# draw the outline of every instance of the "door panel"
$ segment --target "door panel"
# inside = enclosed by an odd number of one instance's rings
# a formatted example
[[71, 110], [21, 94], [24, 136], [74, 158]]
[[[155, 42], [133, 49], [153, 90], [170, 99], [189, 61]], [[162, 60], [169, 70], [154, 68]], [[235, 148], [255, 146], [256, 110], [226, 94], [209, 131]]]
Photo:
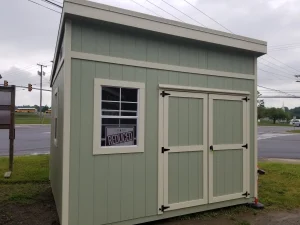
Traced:
[[200, 199], [204, 198], [203, 197], [203, 153], [199, 151], [195, 152], [187, 152], [173, 153], [169, 153], [169, 160], [168, 175], [169, 179], [168, 190], [168, 200], [170, 204]]
[[248, 124], [247, 119], [249, 107], [247, 102], [243, 100], [243, 97], [239, 96], [213, 95], [209, 95], [209, 144], [210, 148], [209, 157], [209, 203], [229, 200], [231, 199], [244, 198], [244, 193], [249, 191], [249, 154], [248, 149], [243, 145], [248, 144]]
[[163, 97], [163, 145], [168, 151], [162, 153], [164, 173], [163, 180], [164, 191], [163, 195], [164, 201], [164, 205], [170, 207], [165, 211], [205, 204], [208, 202], [207, 187], [206, 189], [207, 179], [207, 104], [207, 94], [179, 92], [170, 92], [168, 96]]
[[243, 190], [243, 156], [242, 149], [238, 150], [226, 150], [218, 151], [214, 152], [213, 157], [213, 178], [214, 176], [213, 196], [219, 196], [226, 195], [234, 193], [241, 193]]

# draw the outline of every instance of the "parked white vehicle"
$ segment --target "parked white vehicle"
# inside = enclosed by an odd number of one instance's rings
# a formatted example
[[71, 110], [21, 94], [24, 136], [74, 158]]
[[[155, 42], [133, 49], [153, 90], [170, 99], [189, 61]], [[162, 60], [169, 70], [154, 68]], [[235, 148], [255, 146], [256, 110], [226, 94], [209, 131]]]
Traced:
[[300, 119], [293, 119], [290, 121], [290, 125], [293, 125], [298, 124], [299, 127]]
[[300, 127], [300, 121], [296, 122], [294, 122], [293, 126], [298, 127]]

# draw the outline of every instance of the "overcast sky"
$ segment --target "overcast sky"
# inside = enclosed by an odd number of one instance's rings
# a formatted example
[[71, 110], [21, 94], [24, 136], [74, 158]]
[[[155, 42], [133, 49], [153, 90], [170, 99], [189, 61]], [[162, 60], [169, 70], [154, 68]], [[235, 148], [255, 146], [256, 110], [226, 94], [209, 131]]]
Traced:
[[[293, 75], [300, 73], [300, 0], [186, 0], [191, 3], [222, 24], [234, 33], [263, 40], [268, 42], [269, 51], [267, 56], [261, 57], [258, 68], [263, 69], [258, 71], [259, 85], [279, 90], [300, 96], [300, 83], [296, 83]], [[56, 40], [57, 36], [60, 17], [59, 13], [51, 11], [26, 0], [2, 0], [0, 10], [0, 73], [4, 77], [0, 82], [8, 80], [9, 84], [26, 85], [30, 82], [37, 88], [39, 84], [38, 68], [37, 63], [42, 63], [48, 66], [45, 70], [47, 75], [43, 78], [44, 88], [49, 89], [49, 79]], [[200, 13], [195, 9], [182, 0], [164, 0], [189, 15], [203, 24], [207, 27], [225, 31], [222, 27]], [[94, 0], [98, 2], [145, 13], [152, 14], [131, 0]], [[19, 88], [17, 92], [17, 105], [30, 104], [39, 104], [39, 91], [28, 92]], [[266, 106], [280, 107], [284, 105], [290, 108], [300, 106], [300, 99], [266, 99]], [[199, 25], [184, 15], [159, 0], [148, 0], [188, 23]], [[149, 9], [169, 19], [175, 19], [170, 16], [145, 0], [134, 0]], [[51, 106], [51, 94], [44, 91], [43, 103]], [[40, 0], [35, 1], [57, 11], [61, 9], [49, 5]], [[276, 94], [259, 88], [264, 95]], [[57, 3], [63, 0], [56, 0]], [[262, 70], [271, 72], [267, 73]]]

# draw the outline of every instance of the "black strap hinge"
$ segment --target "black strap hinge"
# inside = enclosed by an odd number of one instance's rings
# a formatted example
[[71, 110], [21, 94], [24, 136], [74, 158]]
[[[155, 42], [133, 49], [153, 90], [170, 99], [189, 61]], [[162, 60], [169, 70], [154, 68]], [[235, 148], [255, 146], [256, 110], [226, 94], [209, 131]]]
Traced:
[[165, 93], [167, 92], [163, 91], [159, 94], [163, 97], [164, 97], [168, 95], [172, 95], [169, 93]]
[[243, 194], [241, 195], [243, 196], [247, 197], [246, 198], [251, 194], [247, 191]]
[[247, 97], [241, 99], [245, 101], [247, 102], [249, 102], [247, 101], [251, 99]]
[[163, 153], [167, 151], [169, 151], [171, 150], [163, 147], [162, 146], [161, 151]]
[[161, 208], [158, 209], [163, 212], [167, 209], [171, 207], [167, 206], [161, 205]]
[[246, 144], [241, 147], [248, 149], [248, 144]]

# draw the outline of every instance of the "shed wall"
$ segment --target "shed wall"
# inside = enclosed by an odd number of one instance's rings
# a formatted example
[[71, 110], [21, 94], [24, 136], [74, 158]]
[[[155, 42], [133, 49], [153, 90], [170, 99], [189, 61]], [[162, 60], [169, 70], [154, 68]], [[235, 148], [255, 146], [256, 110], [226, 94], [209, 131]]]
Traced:
[[112, 25], [86, 23], [73, 21], [72, 28], [72, 51], [82, 52], [137, 60], [166, 64], [188, 67], [213, 70], [247, 74], [254, 74], [254, 59], [252, 55], [242, 52], [218, 46], [217, 45], [211, 46], [193, 42], [189, 42], [183, 39], [175, 38], [171, 36], [163, 36], [147, 32], [140, 33], [139, 31], [128, 28], [112, 26]]
[[[249, 80], [182, 73], [103, 63], [76, 59], [72, 59], [71, 64], [71, 129], [70, 164], [70, 182], [69, 205], [70, 219], [69, 224], [76, 225], [96, 225], [152, 216], [155, 219], [184, 213], [191, 212], [192, 208], [169, 212], [165, 212], [162, 216], [157, 216], [158, 196], [158, 96], [158, 84], [168, 84], [212, 88], [245, 91], [251, 92], [250, 139], [250, 158], [251, 196], [253, 196], [254, 182], [254, 156], [254, 94], [255, 90], [254, 80]], [[145, 131], [145, 152], [132, 154], [101, 155], [93, 156], [93, 125], [94, 93], [93, 89], [94, 83], [94, 78], [144, 82], [146, 86]], [[215, 203], [215, 207], [227, 206], [229, 202]], [[193, 208], [199, 211], [209, 208], [206, 205]], [[219, 166], [226, 169], [229, 164], [224, 164]], [[219, 170], [219, 177], [223, 176], [223, 171]], [[245, 202], [250, 200], [232, 201], [233, 202]], [[220, 63], [223, 58], [219, 58]], [[221, 157], [231, 157], [225, 155]]]
[[58, 119], [57, 126], [58, 124], [57, 142], [57, 146], [54, 145], [54, 126], [55, 128], [54, 121], [54, 112], [56, 109], [56, 105], [52, 104], [51, 136], [50, 145], [51, 146], [50, 151], [50, 178], [52, 190], [54, 197], [57, 209], [58, 215], [61, 221], [62, 215], [62, 179], [63, 157], [62, 158], [63, 150], [63, 138], [62, 140], [63, 132], [63, 117], [64, 103], [63, 99], [64, 89], [64, 64], [60, 70], [52, 88], [52, 103], [54, 103], [54, 92], [58, 87]]

